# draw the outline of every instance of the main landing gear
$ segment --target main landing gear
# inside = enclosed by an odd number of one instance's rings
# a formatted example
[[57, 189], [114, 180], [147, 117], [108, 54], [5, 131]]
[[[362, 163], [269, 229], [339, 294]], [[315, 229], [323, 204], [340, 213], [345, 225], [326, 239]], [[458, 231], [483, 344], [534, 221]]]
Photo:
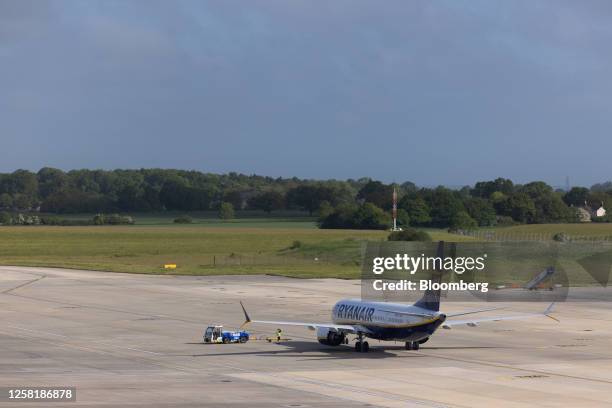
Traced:
[[363, 335], [360, 333], [358, 333], [358, 339], [355, 344], [355, 351], [358, 352], [362, 352], [367, 353], [369, 350], [369, 345], [367, 341], [363, 341]]
[[420, 346], [419, 342], [406, 342], [405, 345], [405, 349], [408, 350], [419, 350], [419, 346]]

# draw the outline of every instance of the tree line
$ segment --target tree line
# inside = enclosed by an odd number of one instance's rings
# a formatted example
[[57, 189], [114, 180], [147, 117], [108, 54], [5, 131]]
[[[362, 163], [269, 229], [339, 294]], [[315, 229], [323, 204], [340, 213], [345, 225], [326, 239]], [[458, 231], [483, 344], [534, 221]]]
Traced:
[[[293, 178], [276, 178], [235, 173], [215, 174], [194, 171], [159, 169], [117, 170], [74, 170], [66, 172], [59, 169], [44, 167], [36, 173], [26, 170], [0, 174], [0, 209], [6, 211], [37, 211], [56, 214], [167, 211], [189, 212], [215, 210], [260, 210], [270, 213], [281, 210], [299, 210], [317, 216], [321, 228], [359, 228], [384, 229], [390, 226], [393, 188], [398, 191], [398, 222], [403, 226], [450, 228], [455, 229], [526, 223], [580, 222], [579, 207], [590, 214], [599, 207], [612, 202], [612, 182], [597, 184], [590, 188], [574, 187], [569, 191], [556, 190], [546, 183], [539, 181], [523, 184], [515, 184], [509, 179], [499, 178], [459, 189], [418, 187], [410, 181], [395, 186], [366, 178], [343, 180], [312, 180]], [[593, 221], [608, 222], [610, 215], [603, 217], [591, 217]]]

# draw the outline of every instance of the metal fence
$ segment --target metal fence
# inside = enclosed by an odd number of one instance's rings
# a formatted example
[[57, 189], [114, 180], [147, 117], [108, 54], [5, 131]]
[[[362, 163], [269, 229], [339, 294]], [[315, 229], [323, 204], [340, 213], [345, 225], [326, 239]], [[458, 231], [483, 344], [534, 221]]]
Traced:
[[[476, 230], [472, 231], [460, 231], [459, 234], [465, 236], [471, 237], [480, 241], [497, 241], [501, 242], [510, 241], [538, 241], [538, 242], [555, 240], [568, 241], [591, 242], [612, 241], [612, 235], [574, 235], [562, 232], [556, 233], [541, 233], [523, 232], [496, 230], [497, 231], [487, 230]], [[555, 239], [555, 234], [564, 234], [560, 236]]]

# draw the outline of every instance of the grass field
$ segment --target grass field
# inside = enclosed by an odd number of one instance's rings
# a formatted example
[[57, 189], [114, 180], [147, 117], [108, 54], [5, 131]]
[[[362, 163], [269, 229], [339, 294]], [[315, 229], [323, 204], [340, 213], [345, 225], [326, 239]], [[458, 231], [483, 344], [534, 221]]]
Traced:
[[[311, 219], [261, 218], [250, 218], [225, 222], [209, 219], [189, 225], [175, 225], [166, 219], [144, 225], [124, 226], [61, 227], [39, 226], [0, 226], [0, 264], [7, 265], [48, 266], [122, 272], [201, 275], [222, 274], [273, 274], [303, 278], [320, 277], [357, 278], [363, 242], [385, 240], [389, 232], [357, 230], [318, 230]], [[552, 235], [557, 232], [600, 237], [612, 235], [612, 224], [565, 224], [561, 225], [534, 225], [499, 228], [494, 231], [511, 232], [514, 238], [522, 234], [529, 236], [537, 233]], [[474, 238], [446, 233], [441, 230], [428, 230], [433, 240], [458, 241], [472, 241]], [[161, 266], [167, 263], [177, 263], [177, 270], [166, 271]]]
[[541, 234], [545, 236], [552, 237], [555, 233], [564, 232], [572, 236], [580, 236], [605, 237], [612, 236], [612, 224], [606, 223], [574, 223], [572, 224], [539, 224], [519, 225], [515, 226], [490, 229], [501, 235], [506, 234], [510, 235], [515, 234], [519, 236], [522, 234], [526, 235], [531, 234]]
[[[193, 224], [179, 224], [183, 226], [195, 227], [199, 226], [220, 227], [250, 227], [273, 228], [306, 228], [312, 229], [317, 228], [316, 221], [316, 217], [310, 216], [305, 212], [291, 211], [280, 211], [269, 214], [262, 211], [249, 210], [247, 211], [237, 211], [237, 219], [227, 220], [222, 220], [218, 218], [217, 212], [213, 211], [208, 211], [190, 212], [189, 215], [192, 218]], [[121, 215], [128, 215], [132, 216], [137, 226], [162, 226], [177, 225], [172, 221], [185, 213], [180, 212], [167, 212], [161, 213], [149, 212], [147, 213], [126, 213]], [[48, 214], [33, 214], [31, 215], [52, 216], [62, 219], [83, 221], [92, 219], [93, 214], [66, 214], [62, 215]]]
[[[256, 218], [235, 220], [230, 222], [212, 221], [186, 225], [177, 225], [161, 221], [159, 225], [64, 227], [36, 226], [0, 226], [0, 264], [7, 265], [48, 266], [122, 272], [187, 274], [193, 275], [266, 273], [297, 277], [329, 277], [358, 278], [361, 249], [363, 242], [386, 240], [387, 231], [348, 230], [319, 230], [311, 220], [263, 219]], [[441, 231], [431, 230], [434, 239], [459, 240], [472, 239], [453, 235]], [[166, 271], [161, 266], [167, 263], [177, 263], [177, 270]]]

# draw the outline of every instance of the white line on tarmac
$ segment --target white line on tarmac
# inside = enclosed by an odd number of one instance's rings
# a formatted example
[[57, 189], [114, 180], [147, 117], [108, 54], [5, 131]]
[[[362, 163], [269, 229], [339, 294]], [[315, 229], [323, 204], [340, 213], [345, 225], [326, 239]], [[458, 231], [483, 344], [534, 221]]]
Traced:
[[[147, 350], [117, 345], [112, 343], [100, 340], [95, 340], [79, 339], [82, 341], [87, 341], [91, 343], [108, 345], [116, 348], [151, 354], [156, 355], [165, 355], [164, 353], [160, 353]], [[71, 337], [67, 336], [46, 331], [30, 329], [18, 326], [7, 325], [6, 327], [26, 331], [34, 333], [42, 334], [64, 338], [71, 339]], [[73, 340], [78, 340], [77, 338]]]

